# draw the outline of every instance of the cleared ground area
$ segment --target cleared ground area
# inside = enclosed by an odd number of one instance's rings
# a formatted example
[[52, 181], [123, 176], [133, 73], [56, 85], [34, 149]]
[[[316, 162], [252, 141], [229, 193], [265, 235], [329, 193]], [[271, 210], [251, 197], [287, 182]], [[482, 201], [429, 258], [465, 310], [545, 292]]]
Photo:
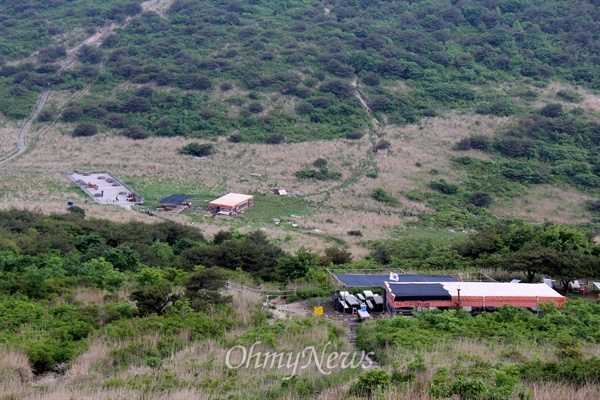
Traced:
[[135, 204], [134, 192], [128, 188], [121, 182], [107, 173], [102, 172], [98, 173], [89, 173], [73, 173], [68, 176], [77, 185], [97, 203], [102, 204], [109, 204], [118, 205], [122, 207], [129, 208]]

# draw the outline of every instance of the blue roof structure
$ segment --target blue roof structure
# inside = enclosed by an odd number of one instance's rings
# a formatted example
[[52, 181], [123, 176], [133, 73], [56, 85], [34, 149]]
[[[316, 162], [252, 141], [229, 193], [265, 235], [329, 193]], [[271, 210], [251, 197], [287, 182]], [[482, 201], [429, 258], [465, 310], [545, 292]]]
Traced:
[[451, 294], [439, 283], [426, 283], [424, 284], [413, 285], [405, 284], [390, 284], [390, 289], [394, 297], [394, 301], [415, 301], [452, 300]]
[[189, 199], [194, 197], [196, 196], [190, 195], [173, 195], [169, 196], [159, 200], [160, 203], [175, 204], [180, 204]]

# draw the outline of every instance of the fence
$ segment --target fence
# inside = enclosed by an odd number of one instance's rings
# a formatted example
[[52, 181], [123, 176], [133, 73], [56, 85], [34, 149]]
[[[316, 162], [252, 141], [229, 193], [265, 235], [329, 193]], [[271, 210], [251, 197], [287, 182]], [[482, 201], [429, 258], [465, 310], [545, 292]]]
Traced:
[[268, 297], [289, 296], [296, 296], [296, 289], [288, 290], [271, 290], [258, 288], [254, 288], [239, 284], [233, 283], [228, 281], [226, 286], [229, 290], [233, 290], [243, 292], [249, 292], [256, 293], [263, 297], [270, 296]]

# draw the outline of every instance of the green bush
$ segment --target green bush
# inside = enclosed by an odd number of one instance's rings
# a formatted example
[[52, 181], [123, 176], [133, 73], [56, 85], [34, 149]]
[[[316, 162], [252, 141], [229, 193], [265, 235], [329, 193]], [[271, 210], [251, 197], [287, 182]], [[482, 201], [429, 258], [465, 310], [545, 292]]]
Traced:
[[585, 98], [582, 94], [573, 90], [568, 89], [564, 89], [559, 91], [555, 94], [561, 99], [572, 103], [578, 103], [582, 102]]
[[192, 142], [180, 149], [178, 153], [184, 154], [191, 155], [199, 157], [209, 156], [213, 153], [214, 147], [212, 144], [201, 144], [196, 142]]
[[338, 180], [341, 178], [342, 174], [339, 172], [334, 171], [330, 171], [325, 165], [318, 170], [314, 170], [306, 169], [298, 171], [295, 174], [296, 177], [300, 179], [314, 179], [322, 181], [327, 180]]
[[350, 392], [356, 395], [369, 396], [377, 391], [382, 391], [392, 384], [392, 376], [382, 369], [372, 369], [361, 374], [356, 382], [352, 386]]
[[93, 136], [97, 134], [99, 132], [97, 127], [95, 124], [87, 122], [86, 122], [79, 124], [74, 128], [72, 136], [77, 137], [84, 137]]
[[431, 181], [429, 185], [432, 189], [439, 191], [441, 193], [449, 195], [456, 194], [458, 191], [458, 186], [450, 183], [444, 180], [445, 179], [441, 179], [438, 181]]
[[485, 208], [489, 206], [492, 202], [492, 196], [489, 194], [485, 192], [475, 192], [470, 196], [469, 201], [472, 204], [478, 207], [482, 207]]
[[376, 200], [380, 202], [386, 203], [392, 205], [396, 204], [398, 200], [394, 197], [387, 193], [384, 189], [380, 188], [375, 188], [371, 194], [371, 197]]
[[134, 140], [141, 140], [145, 139], [149, 137], [149, 135], [141, 126], [137, 125], [133, 126], [123, 130], [123, 136], [127, 137]]
[[484, 102], [480, 103], [476, 108], [475, 112], [478, 114], [489, 115], [493, 115], [502, 117], [511, 116], [517, 113], [517, 108], [511, 101], [505, 100], [501, 100], [492, 103]]

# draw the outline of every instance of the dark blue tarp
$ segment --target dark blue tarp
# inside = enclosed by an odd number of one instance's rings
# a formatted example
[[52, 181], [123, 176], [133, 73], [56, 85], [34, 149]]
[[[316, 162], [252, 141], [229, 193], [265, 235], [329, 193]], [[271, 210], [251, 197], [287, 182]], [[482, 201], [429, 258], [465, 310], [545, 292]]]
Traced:
[[195, 197], [192, 195], [172, 195], [167, 197], [160, 200], [159, 201], [160, 203], [175, 204], [180, 204], [184, 202], [189, 199]]
[[[383, 287], [384, 282], [392, 282], [390, 279], [390, 274], [335, 274], [335, 277], [346, 287]], [[459, 279], [450, 275], [431, 275], [409, 274], [398, 274], [398, 282], [458, 282]]]
[[394, 296], [394, 301], [421, 301], [444, 300], [453, 300], [450, 294], [440, 283], [424, 283], [412, 285], [410, 284], [396, 284], [390, 283], [390, 289], [395, 297]]

